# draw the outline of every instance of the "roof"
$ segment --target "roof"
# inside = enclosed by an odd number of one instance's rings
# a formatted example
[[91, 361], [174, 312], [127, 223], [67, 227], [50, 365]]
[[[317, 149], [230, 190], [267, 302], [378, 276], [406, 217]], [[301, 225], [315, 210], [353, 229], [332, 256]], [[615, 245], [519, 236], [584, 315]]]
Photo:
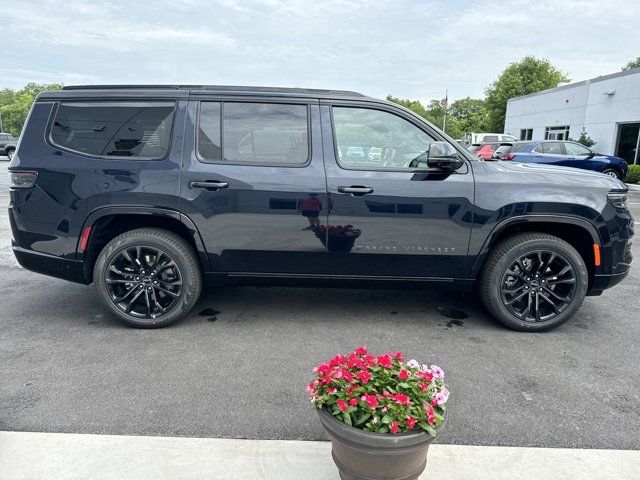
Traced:
[[564, 90], [608, 80], [619, 77], [622, 77], [630, 75], [640, 74], [640, 68], [636, 68], [634, 69], [626, 70], [607, 75], [597, 77], [582, 81], [559, 86], [525, 95], [510, 98], [508, 102], [530, 97], [547, 94], [553, 92]]
[[185, 97], [196, 94], [213, 95], [218, 94], [222, 95], [265, 96], [281, 96], [303, 98], [328, 98], [367, 99], [368, 97], [357, 92], [342, 90], [333, 90], [298, 88], [247, 86], [194, 85], [193, 85], [74, 85], [65, 87], [58, 91], [45, 92], [38, 97], [44, 99], [60, 98], [109, 96], [113, 97], [125, 95], [129, 96], [140, 97], [151, 95], [165, 97]]

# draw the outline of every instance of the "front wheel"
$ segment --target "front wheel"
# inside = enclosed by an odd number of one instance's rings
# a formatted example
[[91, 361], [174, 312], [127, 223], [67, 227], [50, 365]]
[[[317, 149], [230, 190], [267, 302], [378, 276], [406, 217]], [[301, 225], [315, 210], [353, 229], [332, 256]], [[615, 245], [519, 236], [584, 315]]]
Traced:
[[578, 252], [569, 244], [558, 237], [541, 233], [522, 233], [507, 238], [499, 243], [491, 252], [481, 276], [480, 295], [484, 304], [493, 317], [506, 326], [518, 331], [545, 331], [558, 327], [567, 321], [580, 307], [586, 294], [588, 283], [588, 272], [584, 261]]
[[111, 240], [100, 253], [94, 268], [94, 281], [104, 303], [119, 320], [132, 327], [149, 328], [157, 328], [167, 326], [179, 320], [186, 315], [196, 302], [201, 292], [201, 273], [193, 249], [182, 237], [166, 230], [151, 228], [144, 228], [126, 232]]
[[7, 156], [10, 161], [11, 161], [14, 155], [14, 150], [12, 149], [13, 150], [8, 150], [6, 153]]
[[612, 177], [616, 179], [620, 179], [620, 176], [616, 170], [612, 169], [607, 169], [602, 172], [602, 173], [608, 176]]

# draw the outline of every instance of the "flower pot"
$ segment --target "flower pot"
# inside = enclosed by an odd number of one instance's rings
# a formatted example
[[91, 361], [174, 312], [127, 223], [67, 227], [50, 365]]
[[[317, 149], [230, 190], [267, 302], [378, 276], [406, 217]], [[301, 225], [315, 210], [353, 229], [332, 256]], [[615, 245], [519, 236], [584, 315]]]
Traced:
[[[316, 409], [320, 420], [331, 438], [332, 444], [332, 456], [340, 474], [341, 480], [408, 480], [417, 479], [426, 467], [428, 447], [434, 438], [422, 430], [397, 434], [385, 434], [370, 432], [352, 427], [338, 420], [325, 409]], [[441, 425], [438, 431], [443, 430]]]

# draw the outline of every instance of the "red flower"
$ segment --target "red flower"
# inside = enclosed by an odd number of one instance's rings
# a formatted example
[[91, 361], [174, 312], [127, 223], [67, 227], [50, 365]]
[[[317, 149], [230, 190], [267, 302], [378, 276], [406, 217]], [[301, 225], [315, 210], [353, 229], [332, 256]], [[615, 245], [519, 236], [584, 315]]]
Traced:
[[399, 430], [398, 423], [397, 421], [393, 421], [391, 425], [390, 430], [392, 434], [396, 434]]
[[422, 378], [426, 381], [429, 382], [430, 382], [433, 380], [433, 376], [430, 372], [422, 371], [418, 371], [416, 374], [417, 377]]
[[354, 397], [355, 398], [351, 398], [348, 403], [352, 406], [356, 406], [357, 405], [359, 401], [358, 399]]
[[379, 356], [378, 355], [377, 360], [378, 364], [384, 368], [388, 368], [388, 369], [392, 368], [392, 360], [390, 355], [388, 354], [384, 354]]
[[427, 385], [423, 382], [422, 381], [419, 385], [419, 387], [421, 391], [425, 391], [427, 389]]
[[329, 366], [333, 367], [334, 366], [342, 365], [342, 364], [346, 363], [347, 359], [346, 357], [338, 354], [336, 356], [332, 358], [329, 362]]
[[355, 373], [355, 376], [364, 384], [365, 384], [370, 380], [372, 376], [370, 372], [366, 370], [362, 370], [360, 371]]
[[394, 394], [392, 397], [395, 403], [407, 406], [410, 406], [411, 404], [410, 400], [408, 396], [404, 394]]
[[406, 380], [408, 377], [408, 371], [403, 369], [402, 371], [401, 369], [397, 376], [399, 380]]
[[365, 362], [354, 354], [351, 354], [348, 361], [347, 366], [350, 368], [356, 367], [360, 369], [364, 368], [365, 366]]
[[362, 347], [357, 347], [354, 352], [357, 355], [367, 355], [367, 350], [366, 346], [360, 346]]
[[376, 365], [376, 357], [372, 355], [368, 354], [363, 358], [363, 359], [369, 367], [372, 367]]
[[337, 403], [339, 409], [343, 411], [344, 412], [346, 412], [348, 409], [347, 403], [343, 400], [339, 400]]
[[327, 390], [328, 393], [334, 393], [336, 392], [336, 388], [334, 387], [328, 387]]
[[400, 352], [395, 352], [393, 353], [392, 354], [393, 358], [394, 358], [401, 362], [404, 362], [404, 358], [402, 353]]
[[320, 376], [324, 376], [328, 374], [330, 370], [330, 369], [329, 365], [325, 364], [321, 364], [313, 369], [314, 373], [317, 373], [319, 377]]
[[371, 408], [375, 408], [379, 406], [378, 398], [374, 395], [366, 395], [366, 394], [361, 397], [361, 400], [365, 401], [368, 405]]
[[349, 395], [349, 396], [353, 394], [354, 388], [355, 387], [351, 386], [347, 389], [347, 395]]
[[431, 425], [435, 424], [434, 423], [434, 415], [429, 415], [428, 418], [428, 423]]
[[406, 424], [408, 429], [413, 429], [415, 426], [417, 422], [417, 420], [416, 419], [409, 416], [407, 416], [406, 419]]

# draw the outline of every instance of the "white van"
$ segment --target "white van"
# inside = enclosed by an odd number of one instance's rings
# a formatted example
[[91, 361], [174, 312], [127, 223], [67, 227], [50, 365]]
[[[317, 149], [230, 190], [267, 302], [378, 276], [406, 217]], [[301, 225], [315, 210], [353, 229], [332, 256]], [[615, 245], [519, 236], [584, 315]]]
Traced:
[[519, 140], [512, 135], [495, 133], [477, 133], [467, 132], [462, 137], [462, 143], [467, 144], [479, 144], [491, 142], [514, 142]]

